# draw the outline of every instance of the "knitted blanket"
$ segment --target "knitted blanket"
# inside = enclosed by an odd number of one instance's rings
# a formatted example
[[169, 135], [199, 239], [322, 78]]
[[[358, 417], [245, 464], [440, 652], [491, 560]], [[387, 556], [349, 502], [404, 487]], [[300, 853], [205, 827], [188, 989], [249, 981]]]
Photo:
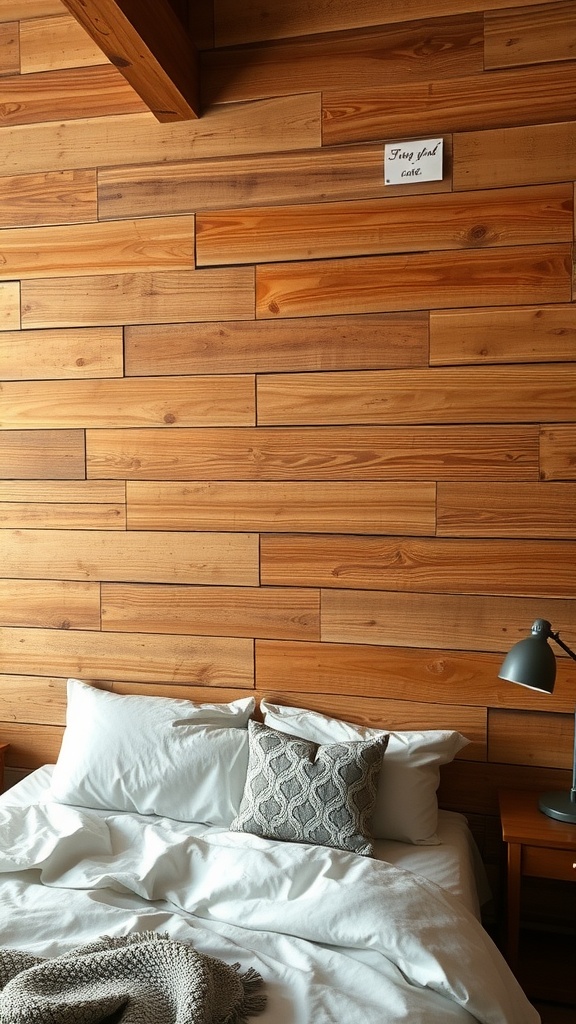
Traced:
[[152, 932], [118, 938], [104, 937], [53, 959], [40, 958], [18, 950], [0, 949], [0, 1024], [133, 1024], [239, 1024], [265, 1007], [265, 998], [256, 991], [262, 983], [260, 975], [251, 970], [241, 977], [237, 964], [232, 966], [194, 950], [191, 946]]

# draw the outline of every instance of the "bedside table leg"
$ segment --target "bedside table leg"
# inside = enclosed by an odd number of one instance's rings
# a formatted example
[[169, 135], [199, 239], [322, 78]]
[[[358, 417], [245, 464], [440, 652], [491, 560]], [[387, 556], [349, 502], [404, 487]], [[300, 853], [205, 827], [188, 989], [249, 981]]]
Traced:
[[519, 935], [520, 899], [521, 867], [521, 844], [508, 843], [507, 872], [507, 960], [513, 970], [517, 967], [518, 957]]

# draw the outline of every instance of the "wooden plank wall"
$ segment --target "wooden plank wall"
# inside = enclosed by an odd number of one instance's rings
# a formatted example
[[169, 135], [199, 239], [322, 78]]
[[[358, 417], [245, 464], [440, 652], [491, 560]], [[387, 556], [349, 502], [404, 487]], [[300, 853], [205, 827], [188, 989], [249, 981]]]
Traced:
[[[573, 289], [574, 187], [576, 176], [576, 11], [572, 0], [388, 0], [367, 0], [311, 5], [305, 0], [216, 0], [202, 55], [203, 116], [196, 122], [159, 124], [57, 0], [0, 0], [0, 739], [9, 742], [9, 781], [57, 755], [64, 722], [66, 676], [76, 675], [123, 692], [265, 694], [361, 721], [399, 726], [458, 726], [474, 741], [443, 774], [441, 803], [468, 812], [488, 860], [494, 851], [498, 785], [568, 787], [576, 666], [560, 656], [557, 692], [549, 699], [497, 679], [502, 654], [542, 615], [576, 644], [576, 308]], [[442, 181], [384, 186], [384, 142], [441, 136], [446, 156]]]

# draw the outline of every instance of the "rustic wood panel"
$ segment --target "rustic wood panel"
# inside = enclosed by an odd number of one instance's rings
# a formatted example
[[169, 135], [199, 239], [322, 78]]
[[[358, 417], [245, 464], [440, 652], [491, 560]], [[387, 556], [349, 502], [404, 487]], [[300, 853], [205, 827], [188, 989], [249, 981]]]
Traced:
[[61, 0], [0, 0], [0, 21], [22, 20], [28, 18], [41, 17], [45, 17], [57, 14], [61, 14], [64, 10]]
[[576, 372], [570, 363], [561, 367], [553, 365], [495, 367], [439, 368], [431, 372], [417, 370], [353, 371], [340, 373], [265, 375], [258, 378], [257, 405], [258, 422], [262, 424], [284, 424], [389, 423], [399, 425], [403, 423], [498, 422], [553, 422], [573, 419]]
[[483, 23], [481, 14], [468, 14], [444, 19], [438, 17], [397, 25], [384, 25], [360, 31], [309, 37], [303, 40], [231, 49], [218, 49], [204, 53], [201, 60], [202, 94], [206, 104], [260, 98], [264, 96], [294, 93], [296, 80], [300, 91], [349, 88], [360, 89], [403, 81], [439, 79], [481, 71], [483, 67]]
[[0, 721], [17, 721], [21, 723], [47, 725], [65, 725], [66, 706], [67, 700], [65, 680], [57, 677], [25, 676], [2, 674], [0, 678]]
[[255, 637], [302, 640], [319, 640], [319, 592], [314, 590], [290, 588], [203, 587], [190, 587], [163, 585], [102, 584], [102, 626], [104, 630], [149, 633], [168, 633], [221, 636]]
[[157, 374], [254, 372], [293, 370], [331, 370], [428, 365], [428, 313], [408, 312], [327, 317], [304, 317], [294, 321], [237, 321], [210, 323], [161, 324], [128, 326], [125, 331], [125, 371], [127, 375], [146, 376]]
[[250, 534], [129, 532], [68, 530], [0, 530], [0, 565], [5, 578], [24, 579], [57, 579], [87, 581], [180, 583], [251, 586], [258, 586], [258, 536]]
[[6, 22], [0, 25], [0, 76], [16, 74], [19, 72], [20, 64], [20, 53], [18, 27], [17, 23]]
[[323, 92], [323, 143], [327, 145], [400, 137], [437, 136], [443, 132], [460, 132], [566, 120], [573, 117], [576, 103], [576, 65], [568, 61], [551, 69], [548, 65], [510, 70], [499, 70], [462, 77], [361, 89], [329, 90]]
[[576, 538], [576, 484], [564, 483], [479, 483], [469, 481], [439, 483], [437, 495], [437, 536], [477, 537]]
[[2, 227], [81, 222], [85, 223], [97, 220], [97, 203], [96, 172], [92, 169], [86, 170], [60, 171], [32, 174], [8, 175], [0, 178], [0, 223]]
[[3, 380], [36, 380], [103, 377], [110, 378], [123, 376], [123, 340], [121, 328], [97, 328], [49, 330], [11, 331], [0, 333], [0, 375]]
[[193, 150], [196, 158], [226, 156], [231, 148], [236, 155], [292, 150], [310, 149], [320, 144], [320, 97], [316, 94], [304, 94], [298, 97], [279, 97], [240, 105], [234, 104], [218, 106], [196, 121], [162, 125], [149, 113], [69, 120], [3, 128], [3, 169], [6, 174], [26, 173], [133, 163], [136, 152], [141, 163], [179, 159]]
[[576, 304], [559, 305], [553, 306], [521, 306], [506, 308], [453, 310], [435, 310], [430, 312], [430, 366], [492, 363], [562, 362], [576, 360]]
[[486, 480], [536, 480], [538, 476], [538, 428], [534, 426], [465, 426], [403, 427], [181, 428], [177, 431], [133, 428], [129, 431], [99, 429], [86, 432], [86, 474], [93, 479], [204, 480], [425, 480], [460, 479], [463, 474]]
[[51, 502], [86, 503], [98, 504], [123, 503], [125, 498], [125, 487], [122, 481], [109, 482], [104, 480], [89, 481], [84, 479], [72, 480], [36, 479], [32, 481], [18, 479], [14, 480], [0, 480], [0, 500], [5, 502], [16, 501], [29, 502], [35, 499], [45, 503]]
[[454, 702], [457, 693], [461, 705], [484, 708], [492, 706], [525, 709], [567, 711], [573, 707], [573, 687], [570, 677], [571, 670], [560, 663], [556, 690], [553, 698], [498, 679], [497, 673], [502, 661], [502, 654], [456, 652], [334, 643], [306, 643], [256, 640], [256, 686], [261, 695], [269, 693], [293, 693], [292, 703], [305, 707], [320, 695], [331, 695], [338, 700], [347, 695], [358, 702], [363, 698], [392, 698], [396, 701], [414, 701], [440, 708]]
[[90, 117], [103, 117], [111, 115], [140, 113], [146, 109], [142, 101], [124, 80], [117, 69], [109, 65], [78, 69], [74, 68], [22, 76], [18, 75], [4, 77], [2, 83], [3, 102], [0, 112], [0, 126], [5, 127]]
[[20, 284], [16, 281], [9, 282], [0, 282], [0, 331], [15, 329], [20, 328]]
[[576, 425], [563, 425], [543, 426], [540, 433], [540, 471], [543, 480], [576, 480]]
[[[5, 626], [20, 626], [71, 629], [96, 630], [100, 628], [100, 584], [65, 580], [27, 580], [1, 579], [0, 584], [0, 625]], [[4, 679], [0, 676], [0, 720], [4, 715]], [[25, 709], [19, 708], [14, 716], [16, 720], [27, 721], [25, 717], [18, 717]]]
[[554, 629], [568, 635], [574, 628], [576, 603], [563, 600], [485, 596], [424, 593], [326, 589], [321, 593], [321, 640], [332, 642], [446, 650], [507, 652], [513, 643], [528, 636], [531, 624], [537, 618], [545, 617], [554, 624]]
[[384, 145], [344, 146], [328, 150], [316, 149], [268, 154], [264, 162], [260, 156], [248, 155], [240, 157], [121, 166], [100, 169], [98, 176], [99, 218], [105, 219], [173, 214], [197, 210], [224, 209], [282, 203], [318, 202], [380, 197], [389, 198], [405, 194], [436, 193], [449, 190], [451, 186], [451, 135], [444, 139], [444, 175], [442, 180], [395, 187], [393, 193], [384, 183]]
[[473, 813], [495, 815], [499, 813], [498, 791], [502, 789], [519, 789], [541, 792], [551, 790], [570, 790], [570, 772], [566, 770], [511, 765], [500, 763], [486, 763], [469, 761], [459, 758], [442, 768], [440, 785], [438, 795], [440, 806], [447, 809], [456, 810], [465, 806]]
[[347, 537], [323, 536], [269, 535], [261, 538], [261, 582], [265, 585], [311, 586], [437, 593], [459, 593], [530, 597], [575, 599], [576, 595], [576, 579], [573, 568], [573, 546], [569, 541], [468, 539]]
[[155, 680], [168, 683], [194, 682], [198, 685], [253, 687], [253, 641], [245, 638], [206, 637], [118, 633], [72, 630], [3, 628], [1, 632], [3, 656], [3, 669], [7, 674], [57, 675], [62, 676], [71, 675], [92, 679]]
[[131, 426], [214, 425], [251, 425], [254, 421], [254, 395], [253, 378], [249, 375], [232, 375], [228, 377], [135, 378], [26, 382], [13, 381], [4, 383], [0, 427], [54, 428]]
[[574, 144], [575, 123], [573, 119], [558, 123], [514, 126], [503, 129], [465, 132], [454, 136], [453, 149], [453, 183], [455, 189], [471, 189], [519, 185], [540, 182], [569, 180], [576, 178], [576, 148]]
[[544, 4], [512, 11], [508, 9], [487, 11], [484, 17], [484, 59], [486, 68], [498, 68], [566, 60], [574, 58], [574, 41], [576, 37], [576, 10], [571, 0], [560, 0], [560, 2]]
[[490, 709], [488, 722], [489, 761], [512, 764], [553, 768], [571, 768], [573, 760], [574, 726], [574, 715], [569, 715], [497, 709]]
[[179, 322], [192, 315], [198, 320], [252, 319], [254, 314], [253, 269], [241, 267], [198, 271], [172, 271], [68, 278], [64, 277], [23, 281], [22, 286], [22, 327], [29, 328], [84, 326], [112, 326], [123, 323]]
[[571, 255], [569, 246], [559, 244], [554, 246], [520, 246], [478, 251], [473, 250], [362, 257], [334, 260], [268, 264], [256, 268], [256, 315], [260, 318], [268, 318], [348, 313], [367, 313], [407, 309], [505, 305], [571, 301]]
[[560, 184], [521, 189], [507, 189], [398, 198], [393, 201], [380, 200], [219, 211], [198, 214], [196, 220], [196, 257], [198, 266], [327, 258], [344, 256], [459, 249], [480, 249], [493, 247], [571, 241], [574, 233], [573, 184]]
[[102, 504], [54, 502], [43, 503], [37, 500], [27, 502], [0, 502], [0, 528], [5, 529], [64, 529], [124, 530], [126, 526], [126, 512], [124, 504], [107, 506]]
[[30, 18], [20, 22], [21, 70], [23, 74], [92, 66], [110, 63], [102, 51], [91, 39], [86, 32], [70, 14], [64, 14], [38, 18]]
[[127, 481], [127, 524], [129, 530], [186, 530], [261, 531], [288, 530], [297, 533], [392, 533], [402, 531], [409, 535], [427, 535], [435, 530], [435, 484], [405, 481], [395, 487], [393, 483], [351, 482], [240, 482], [192, 482], [185, 484], [165, 482]]
[[7, 767], [13, 766], [31, 771], [47, 763], [55, 763], [60, 749], [64, 728], [33, 724], [29, 725], [11, 722], [1, 722], [0, 727], [4, 741], [9, 744], [5, 759]]
[[85, 474], [84, 430], [63, 430], [39, 429], [37, 430], [0, 430], [0, 477], [7, 479], [13, 478], [28, 479], [81, 480]]

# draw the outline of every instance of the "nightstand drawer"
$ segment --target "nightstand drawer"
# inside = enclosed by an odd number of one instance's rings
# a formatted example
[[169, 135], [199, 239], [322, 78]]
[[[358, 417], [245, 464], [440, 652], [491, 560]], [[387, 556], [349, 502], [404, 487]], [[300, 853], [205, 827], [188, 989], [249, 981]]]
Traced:
[[572, 881], [576, 881], [576, 852], [568, 850], [554, 849], [533, 846], [523, 845], [522, 850], [522, 874], [540, 877]]

